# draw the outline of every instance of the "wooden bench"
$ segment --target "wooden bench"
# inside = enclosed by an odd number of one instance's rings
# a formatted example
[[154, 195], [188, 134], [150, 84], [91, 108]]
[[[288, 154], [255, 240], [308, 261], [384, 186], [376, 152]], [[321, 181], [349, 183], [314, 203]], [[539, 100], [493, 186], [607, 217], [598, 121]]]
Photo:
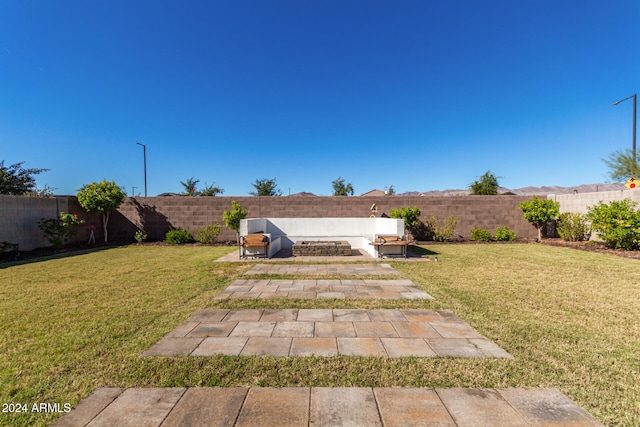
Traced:
[[[263, 248], [263, 255], [265, 258], [269, 258], [268, 251], [269, 243], [269, 239], [266, 235], [259, 233], [255, 233], [253, 234], [249, 234], [240, 237], [240, 255], [243, 259], [247, 257], [247, 248]], [[253, 254], [254, 257], [259, 254]]]
[[401, 255], [407, 259], [407, 248], [409, 243], [405, 236], [387, 235], [380, 235], [375, 238], [375, 241], [369, 244], [375, 246], [377, 252], [379, 257], [382, 258], [384, 255], [384, 248], [395, 247], [395, 248], [400, 247], [401, 249]]

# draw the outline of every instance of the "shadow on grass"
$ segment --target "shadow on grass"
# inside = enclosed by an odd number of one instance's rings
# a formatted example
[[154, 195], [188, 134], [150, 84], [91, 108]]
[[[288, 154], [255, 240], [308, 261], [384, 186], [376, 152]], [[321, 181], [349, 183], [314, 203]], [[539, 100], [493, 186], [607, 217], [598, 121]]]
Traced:
[[437, 255], [440, 253], [425, 248], [420, 246], [409, 246], [408, 249], [412, 254], [419, 256], [428, 256]]
[[51, 250], [49, 254], [44, 254], [41, 256], [34, 256], [23, 259], [18, 258], [26, 253], [20, 253], [17, 259], [10, 261], [0, 261], [0, 269], [2, 269], [14, 266], [39, 262], [55, 259], [64, 258], [105, 250], [112, 249], [121, 246], [127, 246], [125, 245], [107, 245], [99, 247], [73, 250], [63, 250], [57, 251]]

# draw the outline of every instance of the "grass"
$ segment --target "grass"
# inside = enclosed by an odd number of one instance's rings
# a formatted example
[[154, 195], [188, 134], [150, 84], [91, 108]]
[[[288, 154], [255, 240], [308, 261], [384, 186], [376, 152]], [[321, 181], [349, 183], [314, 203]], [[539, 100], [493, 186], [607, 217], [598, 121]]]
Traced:
[[[233, 249], [189, 246], [167, 247], [132, 246], [0, 268], [0, 403], [77, 403], [98, 387], [193, 386], [383, 386], [426, 387], [552, 387], [560, 389], [606, 425], [638, 426], [640, 417], [640, 261], [535, 244], [502, 245], [431, 245], [421, 250], [438, 255], [439, 262], [419, 263], [389, 262], [434, 297], [437, 301], [291, 300], [212, 300], [215, 295], [251, 267], [247, 264], [211, 262]], [[493, 359], [338, 357], [320, 358], [216, 357], [138, 358], [140, 354], [198, 309], [210, 307], [239, 308], [418, 308], [449, 309], [514, 356], [514, 360]], [[0, 414], [0, 425], [47, 425], [60, 415], [51, 413]]]

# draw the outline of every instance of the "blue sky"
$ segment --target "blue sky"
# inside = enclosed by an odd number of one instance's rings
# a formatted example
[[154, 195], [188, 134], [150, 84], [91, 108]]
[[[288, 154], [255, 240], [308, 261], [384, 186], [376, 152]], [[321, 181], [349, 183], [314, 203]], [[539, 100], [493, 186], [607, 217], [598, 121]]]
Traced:
[[148, 195], [183, 191], [180, 182], [192, 177], [224, 188], [224, 195], [247, 195], [256, 179], [275, 178], [284, 195], [304, 191], [330, 196], [332, 181], [340, 177], [353, 184], [356, 194], [391, 185], [399, 192], [465, 188], [488, 169], [500, 177], [500, 184], [509, 188], [606, 182], [607, 169], [602, 160], [615, 150], [631, 148], [633, 103], [611, 104], [638, 91], [640, 63], [637, 47], [640, 36], [640, 4], [637, 0], [443, 1], [297, 1], [150, 1], [0, 0], [0, 158], [6, 165], [24, 161], [24, 166], [51, 170], [38, 176], [38, 185], [54, 187], [57, 194], [74, 194], [84, 183], [112, 179], [130, 194], [143, 192], [143, 152], [136, 140], [147, 146]]

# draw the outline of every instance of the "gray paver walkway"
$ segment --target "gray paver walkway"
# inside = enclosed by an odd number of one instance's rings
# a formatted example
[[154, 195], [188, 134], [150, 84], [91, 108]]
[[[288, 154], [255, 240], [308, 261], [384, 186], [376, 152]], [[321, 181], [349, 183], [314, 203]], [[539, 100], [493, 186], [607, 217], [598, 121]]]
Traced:
[[261, 257], [257, 258], [240, 258], [238, 250], [232, 252], [217, 259], [215, 262], [265, 262], [269, 263], [296, 262], [330, 262], [334, 263], [341, 262], [378, 262], [384, 260], [391, 259], [402, 262], [428, 262], [432, 260], [428, 257], [424, 257], [409, 251], [407, 258], [399, 256], [392, 256], [381, 258], [375, 258], [361, 249], [354, 249], [351, 256], [292, 256], [291, 250], [282, 250], [273, 257], [265, 259]]
[[290, 280], [268, 279], [260, 280], [249, 279], [245, 280], [236, 280], [213, 299], [238, 298], [299, 298], [303, 299], [326, 298], [355, 299], [422, 299], [433, 300], [434, 298], [418, 287], [411, 280], [363, 280], [359, 279], [341, 280]]
[[395, 358], [412, 356], [425, 357], [456, 357], [475, 358], [484, 357], [513, 358], [510, 354], [477, 332], [452, 312], [447, 310], [398, 309], [205, 309], [197, 312], [142, 354], [142, 357], [159, 356], [209, 356], [218, 354], [249, 356], [253, 355], [288, 356], [326, 356], [345, 355], [368, 356], [372, 355]]
[[401, 273], [387, 264], [382, 263], [380, 264], [306, 264], [302, 265], [298, 264], [257, 264], [244, 274], [249, 275], [267, 274], [268, 275], [364, 275], [396, 275]]
[[333, 426], [340, 425], [396, 427], [432, 425], [443, 426], [576, 426], [603, 426], [599, 422], [557, 389], [439, 389], [417, 388], [318, 388], [298, 387], [272, 388], [245, 387], [213, 388], [135, 388], [131, 389], [99, 388], [53, 424], [57, 426], [195, 426]]

